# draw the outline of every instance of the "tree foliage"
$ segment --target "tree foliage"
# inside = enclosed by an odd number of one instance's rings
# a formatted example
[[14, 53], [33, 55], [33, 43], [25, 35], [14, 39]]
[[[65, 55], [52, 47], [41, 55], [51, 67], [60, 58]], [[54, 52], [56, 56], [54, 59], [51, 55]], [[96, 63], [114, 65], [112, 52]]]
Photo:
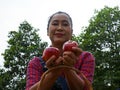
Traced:
[[94, 16], [90, 19], [90, 23], [88, 27], [85, 28], [84, 32], [80, 35], [73, 38], [76, 40], [80, 43], [80, 47], [81, 47], [85, 50], [87, 50], [93, 53], [96, 59], [96, 65], [94, 81], [94, 89], [97, 90], [114, 90], [119, 87], [120, 87], [120, 51], [120, 11], [118, 7], [111, 8], [106, 6], [104, 8], [99, 11], [96, 11]]
[[48, 45], [47, 42], [42, 42], [38, 34], [36, 33], [40, 30], [34, 28], [26, 21], [24, 21], [24, 22], [20, 24], [19, 29], [18, 31], [10, 31], [8, 36], [9, 38], [8, 43], [8, 47], [2, 55], [4, 56], [4, 66], [5, 70], [3, 69], [1, 69], [0, 78], [0, 90], [24, 90], [25, 88], [26, 69], [28, 63], [30, 59], [31, 59], [35, 56], [41, 56], [42, 54], [43, 49]]

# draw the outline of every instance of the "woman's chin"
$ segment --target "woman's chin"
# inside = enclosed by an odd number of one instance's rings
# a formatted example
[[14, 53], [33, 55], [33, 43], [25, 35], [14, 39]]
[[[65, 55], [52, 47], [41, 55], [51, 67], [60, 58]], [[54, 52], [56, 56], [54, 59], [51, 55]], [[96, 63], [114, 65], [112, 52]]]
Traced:
[[63, 43], [67, 41], [64, 39], [55, 39], [54, 42], [55, 43], [63, 44]]

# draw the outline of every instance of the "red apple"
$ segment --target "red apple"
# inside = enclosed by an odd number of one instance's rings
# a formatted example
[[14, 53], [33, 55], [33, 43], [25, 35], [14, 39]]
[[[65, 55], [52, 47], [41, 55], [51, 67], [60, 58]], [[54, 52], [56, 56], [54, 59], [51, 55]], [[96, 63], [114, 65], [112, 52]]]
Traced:
[[55, 55], [57, 59], [59, 57], [60, 53], [59, 49], [54, 47], [49, 47], [47, 48], [43, 51], [42, 59], [46, 61], [53, 55]]
[[70, 41], [65, 42], [63, 46], [63, 51], [72, 51], [72, 47], [78, 47], [78, 43], [76, 41], [72, 41], [68, 40]]

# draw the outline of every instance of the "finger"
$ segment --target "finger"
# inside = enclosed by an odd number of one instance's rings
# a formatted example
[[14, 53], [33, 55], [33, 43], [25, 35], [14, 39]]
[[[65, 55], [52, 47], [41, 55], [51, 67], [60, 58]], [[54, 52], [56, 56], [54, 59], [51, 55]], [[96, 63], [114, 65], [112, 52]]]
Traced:
[[73, 52], [67, 51], [63, 53], [63, 56], [68, 56], [73, 59], [76, 59], [76, 56]]
[[56, 58], [53, 54], [53, 56], [49, 58], [46, 62], [46, 65], [47, 67], [52, 66], [54, 65], [55, 59]]
[[63, 64], [63, 58], [61, 57], [59, 57], [55, 62], [56, 65], [59, 65]]
[[84, 51], [80, 48], [76, 47], [72, 47], [72, 51], [74, 52], [76, 56], [78, 56]]
[[73, 66], [75, 64], [76, 60], [66, 55], [67, 56], [62, 56], [64, 57], [63, 61], [64, 65], [71, 66]]

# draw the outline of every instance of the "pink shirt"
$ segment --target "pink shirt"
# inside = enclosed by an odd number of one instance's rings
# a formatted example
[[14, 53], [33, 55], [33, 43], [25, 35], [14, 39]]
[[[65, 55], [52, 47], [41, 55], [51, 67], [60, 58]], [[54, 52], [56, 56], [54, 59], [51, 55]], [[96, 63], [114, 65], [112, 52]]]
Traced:
[[[93, 81], [94, 72], [95, 66], [95, 59], [93, 55], [91, 53], [87, 52], [83, 52], [79, 57], [79, 58], [76, 64], [75, 63], [75, 68], [76, 68], [81, 71], [88, 80], [92, 83]], [[35, 57], [31, 60], [30, 61], [28, 65], [27, 70], [26, 81], [27, 79], [26, 84], [26, 90], [29, 90], [30, 87], [40, 80], [41, 76], [43, 73], [42, 66], [40, 62], [40, 58], [39, 57]]]

